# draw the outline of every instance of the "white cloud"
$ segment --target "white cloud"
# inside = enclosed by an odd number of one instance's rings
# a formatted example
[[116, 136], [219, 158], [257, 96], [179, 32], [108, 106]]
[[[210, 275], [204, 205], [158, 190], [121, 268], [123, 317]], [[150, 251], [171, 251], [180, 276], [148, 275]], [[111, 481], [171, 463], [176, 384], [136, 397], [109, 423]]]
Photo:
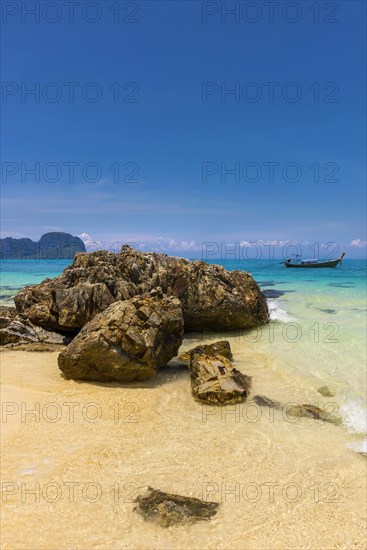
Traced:
[[295, 241], [281, 240], [280, 241], [276, 240], [267, 240], [259, 239], [261, 240], [253, 241], [241, 241], [239, 244], [244, 247], [249, 246], [253, 246], [257, 245], [264, 246], [284, 246], [288, 244], [293, 244], [291, 243], [299, 244], [299, 243]]
[[352, 240], [349, 246], [360, 248], [365, 248], [367, 245], [367, 241], [362, 240], [358, 238], [359, 239]]
[[200, 251], [202, 247], [201, 243], [198, 243], [194, 240], [189, 241], [183, 240], [177, 240], [171, 237], [151, 235], [143, 235], [145, 243], [141, 240], [138, 235], [129, 235], [121, 236], [117, 239], [112, 240], [98, 240], [93, 238], [90, 234], [84, 232], [77, 235], [84, 243], [87, 251], [90, 252], [103, 249], [118, 253], [124, 244], [128, 244], [134, 248], [166, 253], [175, 252]]

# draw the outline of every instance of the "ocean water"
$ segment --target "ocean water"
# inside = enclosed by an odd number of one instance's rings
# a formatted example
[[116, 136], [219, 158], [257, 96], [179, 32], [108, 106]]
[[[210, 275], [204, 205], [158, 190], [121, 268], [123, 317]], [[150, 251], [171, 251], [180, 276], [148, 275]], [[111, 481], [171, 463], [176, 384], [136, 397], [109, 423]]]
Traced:
[[294, 395], [300, 396], [299, 388], [304, 388], [305, 397], [326, 384], [335, 396], [325, 399], [320, 396], [319, 404], [312, 398], [312, 404], [329, 407], [342, 415], [344, 427], [350, 436], [348, 446], [358, 452], [367, 452], [367, 420], [366, 327], [366, 260], [343, 260], [342, 267], [319, 269], [290, 269], [277, 262], [271, 265], [266, 261], [251, 262], [235, 261], [216, 262], [231, 270], [238, 269], [250, 272], [267, 296], [271, 321], [268, 325], [257, 330], [237, 335], [237, 340], [250, 348], [259, 350], [271, 359], [269, 364], [283, 377], [284, 385], [289, 384], [289, 399]]
[[[276, 260], [271, 266], [267, 260], [253, 261], [212, 261], [230, 270], [237, 269], [250, 272], [267, 296], [271, 319], [269, 324], [255, 330], [216, 335], [230, 340], [233, 349], [237, 350], [237, 366], [247, 372], [246, 353], [263, 354], [265, 366], [278, 375], [287, 391], [288, 401], [296, 397], [310, 403], [310, 399], [316, 395], [319, 387], [327, 385], [334, 396], [327, 399], [342, 414], [344, 427], [349, 436], [347, 443], [354, 450], [367, 452], [366, 429], [367, 402], [366, 355], [366, 260], [346, 260], [335, 269], [287, 269]], [[23, 286], [37, 283], [48, 277], [52, 278], [61, 273], [71, 262], [67, 260], [9, 260], [1, 262], [1, 282], [0, 305], [13, 305], [13, 297]], [[213, 334], [202, 334], [200, 339], [213, 339]], [[327, 401], [320, 394], [320, 406]]]
[[13, 299], [17, 292], [25, 286], [39, 283], [46, 278], [53, 278], [60, 274], [73, 261], [69, 260], [36, 260], [0, 260], [0, 305], [14, 305]]

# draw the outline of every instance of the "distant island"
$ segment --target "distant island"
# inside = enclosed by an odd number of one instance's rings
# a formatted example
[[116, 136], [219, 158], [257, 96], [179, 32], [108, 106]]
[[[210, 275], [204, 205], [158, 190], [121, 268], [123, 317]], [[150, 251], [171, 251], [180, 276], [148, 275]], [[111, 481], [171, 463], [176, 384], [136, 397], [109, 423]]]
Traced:
[[28, 238], [17, 238], [7, 237], [0, 240], [0, 257], [2, 260], [13, 259], [73, 259], [76, 253], [86, 251], [84, 243], [79, 237], [63, 232], [50, 232], [41, 236], [40, 240], [36, 242]]

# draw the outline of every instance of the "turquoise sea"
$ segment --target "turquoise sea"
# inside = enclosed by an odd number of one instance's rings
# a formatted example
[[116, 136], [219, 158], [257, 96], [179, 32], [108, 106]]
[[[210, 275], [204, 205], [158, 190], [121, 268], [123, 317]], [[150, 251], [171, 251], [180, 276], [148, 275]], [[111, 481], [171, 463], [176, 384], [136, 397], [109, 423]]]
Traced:
[[[256, 350], [268, 358], [271, 368], [279, 372], [290, 387], [297, 385], [315, 389], [326, 384], [335, 394], [335, 400], [342, 415], [345, 428], [350, 434], [350, 446], [356, 450], [366, 451], [366, 402], [367, 398], [366, 359], [366, 260], [345, 260], [336, 269], [287, 269], [276, 260], [271, 266], [267, 260], [251, 261], [212, 261], [230, 270], [237, 269], [250, 272], [267, 296], [271, 317], [271, 323], [256, 330], [227, 335], [239, 347]], [[67, 260], [1, 260], [1, 282], [0, 305], [13, 305], [13, 297], [23, 286], [40, 282], [47, 277], [51, 278], [60, 274], [71, 261]]]

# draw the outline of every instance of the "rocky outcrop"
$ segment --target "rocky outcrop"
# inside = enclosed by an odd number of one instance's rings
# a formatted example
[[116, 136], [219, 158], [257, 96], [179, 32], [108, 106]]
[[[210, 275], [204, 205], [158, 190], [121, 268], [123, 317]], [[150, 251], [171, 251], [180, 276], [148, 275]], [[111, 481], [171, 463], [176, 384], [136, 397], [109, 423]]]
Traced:
[[25, 288], [19, 292], [15, 299], [17, 310], [25, 315], [35, 324], [53, 330], [70, 331], [75, 333], [85, 324], [115, 301], [127, 300], [137, 295], [144, 294], [160, 286], [165, 294], [179, 298], [182, 304], [185, 326], [185, 331], [222, 330], [231, 330], [251, 328], [268, 321], [268, 311], [265, 298], [254, 280], [248, 273], [240, 271], [228, 271], [220, 266], [153, 253], [142, 253], [125, 245], [119, 254], [104, 251], [77, 254], [72, 265], [66, 268], [60, 276], [52, 280], [48, 279], [37, 285]]
[[11, 322], [17, 315], [17, 311], [15, 307], [5, 306], [0, 306], [0, 329], [2, 329], [8, 326]]
[[154, 522], [163, 527], [180, 524], [188, 524], [202, 520], [208, 520], [216, 514], [220, 503], [199, 500], [199, 499], [164, 492], [148, 487], [147, 495], [138, 496], [135, 501], [139, 504], [133, 509], [137, 512], [147, 521]]
[[232, 354], [229, 341], [219, 341], [212, 344], [205, 344], [197, 346], [188, 351], [183, 353], [179, 355], [178, 359], [186, 362], [190, 362], [191, 358], [196, 354], [201, 355], [209, 355], [211, 356], [220, 355], [230, 360], [232, 359]]
[[81, 252], [85, 252], [85, 246], [83, 242], [80, 238], [64, 232], [50, 232], [43, 235], [37, 243], [28, 238], [15, 238], [9, 237], [0, 239], [0, 259], [11, 259], [73, 259], [76, 253]]
[[195, 398], [199, 401], [214, 405], [221, 405], [232, 404], [245, 401], [248, 396], [251, 385], [251, 378], [234, 368], [228, 359], [219, 355], [215, 356], [199, 355], [195, 354], [191, 357], [190, 368], [192, 392]]
[[59, 356], [58, 361], [59, 367], [67, 378], [103, 381], [118, 380], [124, 382], [139, 381], [147, 379], [154, 375], [159, 367], [163, 366], [176, 355], [182, 341], [183, 321], [180, 301], [176, 298], [163, 296], [159, 289], [147, 295], [113, 303], [103, 312], [95, 316], [93, 320], [85, 325], [67, 348]]
[[[4, 307], [0, 313], [0, 320], [2, 328], [0, 328], [0, 345], [21, 344], [33, 344], [37, 343], [48, 344], [68, 344], [70, 341], [70, 336], [63, 335], [55, 332], [51, 332], [33, 324], [25, 317], [21, 315], [14, 315], [15, 308], [9, 308], [10, 311], [6, 312]], [[9, 317], [5, 317], [8, 313]]]

